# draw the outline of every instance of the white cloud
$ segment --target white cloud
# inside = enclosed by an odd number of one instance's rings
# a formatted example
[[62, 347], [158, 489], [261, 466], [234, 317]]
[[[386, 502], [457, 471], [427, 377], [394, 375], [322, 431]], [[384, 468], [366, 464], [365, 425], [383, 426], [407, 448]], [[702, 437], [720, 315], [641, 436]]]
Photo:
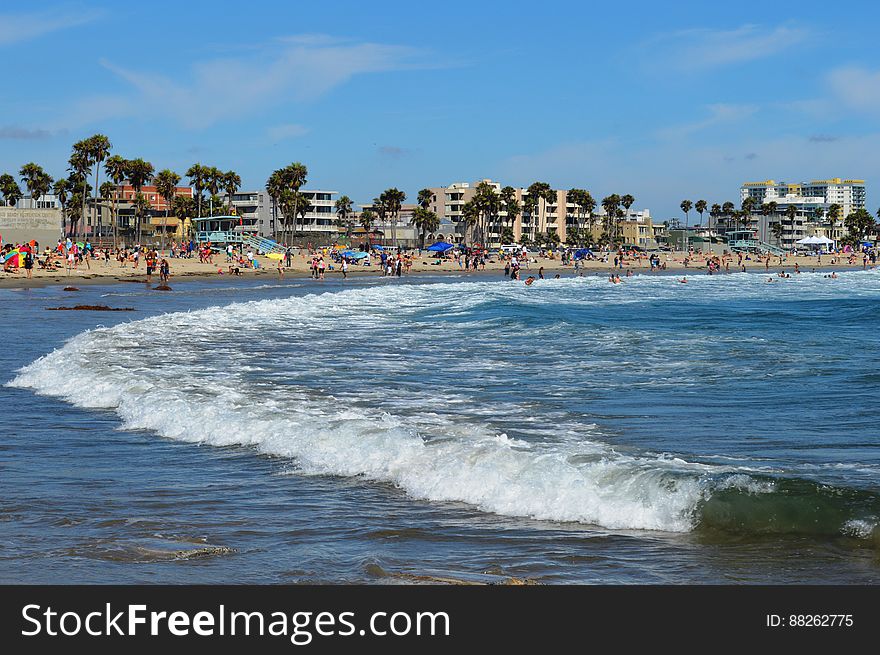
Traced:
[[720, 103], [707, 106], [710, 114], [707, 118], [698, 121], [665, 128], [658, 132], [658, 137], [671, 139], [682, 138], [717, 125], [733, 123], [743, 120], [757, 112], [758, 108], [753, 105], [737, 105]]
[[[410, 47], [372, 43], [355, 43], [318, 35], [280, 38], [259, 51], [235, 58], [230, 57], [195, 62], [186, 73], [173, 76], [158, 72], [137, 70], [105, 60], [100, 63], [126, 83], [128, 91], [113, 98], [103, 117], [140, 116], [151, 118], [169, 118], [188, 128], [204, 128], [223, 121], [256, 114], [279, 104], [301, 103], [315, 100], [357, 75], [430, 66], [420, 61], [422, 52]], [[84, 110], [96, 105], [95, 98], [85, 98], [75, 105], [73, 113], [86, 116]]]
[[829, 87], [836, 100], [848, 108], [861, 112], [872, 114], [880, 114], [880, 71], [873, 71], [858, 67], [843, 67], [831, 71], [827, 77]]
[[0, 46], [8, 45], [25, 41], [53, 32], [74, 27], [94, 21], [103, 15], [101, 11], [70, 8], [57, 8], [35, 12], [14, 14], [10, 13], [0, 13]]
[[302, 136], [308, 133], [308, 129], [304, 126], [297, 124], [282, 124], [267, 128], [267, 135], [274, 141], [279, 141]]
[[657, 36], [642, 45], [641, 50], [650, 66], [687, 72], [698, 72], [744, 62], [753, 61], [771, 56], [807, 40], [811, 33], [805, 28], [789, 26], [768, 27], [748, 24], [735, 29], [719, 30], [704, 28], [682, 30]]

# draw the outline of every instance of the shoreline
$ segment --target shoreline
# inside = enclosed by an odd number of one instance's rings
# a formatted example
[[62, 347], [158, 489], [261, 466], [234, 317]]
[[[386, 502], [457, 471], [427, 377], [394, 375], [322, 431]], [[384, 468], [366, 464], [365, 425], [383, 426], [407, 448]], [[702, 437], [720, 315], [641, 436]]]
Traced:
[[[94, 262], [94, 268], [76, 271], [69, 275], [65, 271], [49, 272], [35, 268], [33, 277], [27, 278], [22, 268], [16, 273], [0, 273], [0, 289], [25, 289], [58, 286], [84, 286], [125, 284], [160, 285], [159, 276], [155, 273], [151, 282], [147, 283], [143, 265], [137, 269], [120, 267], [113, 261], [109, 266], [101, 262]], [[257, 279], [281, 281], [285, 279], [312, 279], [306, 258], [295, 259], [290, 268], [285, 269], [283, 278], [279, 277], [273, 260], [259, 257], [261, 267], [257, 269], [242, 269], [240, 276], [231, 275], [224, 268], [228, 264], [205, 264], [193, 259], [173, 259], [169, 287], [176, 282], [195, 281], [228, 281]], [[623, 268], [615, 268], [612, 263], [593, 260], [584, 262], [580, 270], [580, 276], [615, 273], [624, 277], [628, 269], [636, 275], [706, 275], [707, 267], [700, 261], [685, 267], [681, 260], [671, 257], [666, 261], [667, 269], [652, 271], [645, 261], [624, 263]], [[767, 269], [763, 261], [745, 261], [746, 272], [776, 275], [781, 269], [793, 274], [796, 263], [802, 272], [864, 270], [859, 263], [838, 262], [832, 265], [829, 257], [820, 263], [807, 256], [792, 256], [782, 264], [774, 263]], [[503, 280], [503, 263], [495, 260], [488, 263], [485, 270], [463, 270], [454, 262], [444, 261], [440, 266], [418, 258], [409, 273], [404, 273], [403, 277], [446, 276], [450, 275], [479, 276], [495, 276]], [[538, 258], [538, 262], [520, 269], [520, 279], [524, 280], [531, 275], [537, 276], [539, 268], [543, 267], [546, 279], [559, 274], [564, 277], [576, 277], [573, 265], [563, 265], [559, 259]], [[354, 278], [373, 277], [379, 279], [383, 277], [378, 266], [363, 269], [352, 265], [347, 274]], [[341, 270], [334, 268], [325, 272], [325, 279], [343, 280]], [[743, 271], [732, 265], [730, 271], [720, 271], [714, 275], [726, 275]]]

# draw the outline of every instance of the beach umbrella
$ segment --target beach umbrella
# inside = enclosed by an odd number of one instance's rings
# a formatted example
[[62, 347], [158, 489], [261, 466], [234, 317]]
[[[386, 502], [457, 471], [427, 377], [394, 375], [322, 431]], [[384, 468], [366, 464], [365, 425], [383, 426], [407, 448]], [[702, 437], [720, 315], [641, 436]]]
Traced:
[[21, 261], [21, 257], [22, 253], [17, 249], [11, 251], [7, 253], [3, 262], [4, 266], [20, 267], [22, 262]]
[[436, 252], [445, 252], [450, 249], [454, 247], [452, 244], [445, 242], [437, 242], [426, 248], [427, 251]]

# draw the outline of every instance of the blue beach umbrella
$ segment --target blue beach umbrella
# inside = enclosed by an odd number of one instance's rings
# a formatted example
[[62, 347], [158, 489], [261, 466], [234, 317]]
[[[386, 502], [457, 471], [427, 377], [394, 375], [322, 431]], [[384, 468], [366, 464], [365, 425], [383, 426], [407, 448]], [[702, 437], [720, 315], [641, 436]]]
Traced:
[[445, 242], [437, 242], [426, 248], [427, 251], [438, 252], [445, 252], [450, 249], [454, 247], [453, 244]]

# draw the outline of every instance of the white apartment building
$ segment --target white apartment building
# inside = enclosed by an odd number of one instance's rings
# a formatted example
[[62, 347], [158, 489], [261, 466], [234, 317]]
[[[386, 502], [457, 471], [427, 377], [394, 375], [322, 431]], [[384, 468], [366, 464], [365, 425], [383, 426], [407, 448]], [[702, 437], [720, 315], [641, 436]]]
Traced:
[[[282, 226], [283, 214], [279, 208], [273, 206], [273, 202], [265, 190], [240, 191], [233, 195], [231, 204], [235, 209], [237, 215], [256, 219], [255, 225], [259, 228], [259, 236], [273, 238]], [[312, 210], [297, 218], [297, 231], [329, 237], [337, 234], [335, 209], [336, 191], [324, 190], [304, 190], [299, 191], [308, 199]], [[225, 203], [230, 204], [227, 196], [224, 192], [220, 197]]]
[[815, 216], [816, 209], [820, 208], [827, 213], [828, 207], [833, 204], [841, 206], [841, 218], [844, 218], [854, 210], [865, 208], [866, 194], [865, 180], [832, 178], [824, 180], [814, 180], [809, 182], [793, 183], [777, 182], [773, 180], [767, 180], [760, 182], [746, 182], [741, 187], [741, 201], [749, 197], [754, 198], [758, 204], [776, 202], [780, 213], [784, 213], [791, 204], [797, 207], [798, 215], [808, 220]]

